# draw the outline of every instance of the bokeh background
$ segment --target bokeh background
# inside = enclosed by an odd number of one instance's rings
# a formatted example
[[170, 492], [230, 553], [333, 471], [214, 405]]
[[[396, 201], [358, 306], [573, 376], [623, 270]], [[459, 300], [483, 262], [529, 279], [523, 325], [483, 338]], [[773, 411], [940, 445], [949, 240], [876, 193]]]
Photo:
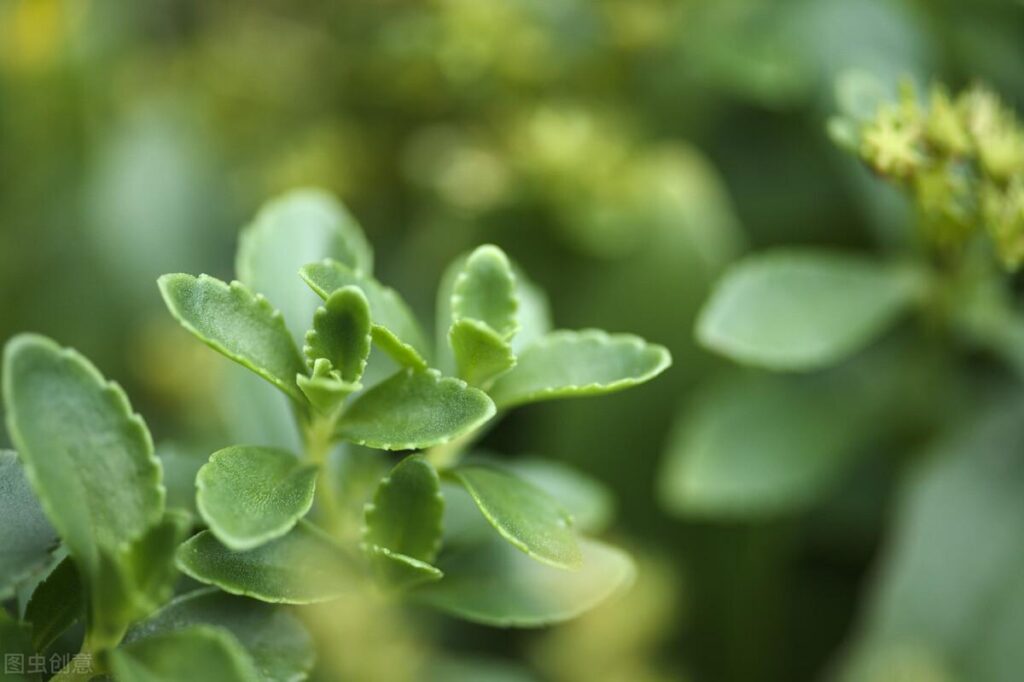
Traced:
[[[929, 682], [1019, 679], [1024, 662], [1013, 650], [1024, 635], [1024, 607], [999, 616], [992, 605], [1024, 591], [1024, 487], [1002, 491], [1001, 504], [970, 518], [972, 500], [995, 495], [976, 469], [942, 471], [939, 482], [917, 476], [917, 451], [933, 440], [932, 421], [901, 413], [876, 416], [896, 423], [836, 478], [799, 502], [762, 515], [695, 514], [662, 495], [672, 427], [708, 398], [708, 389], [741, 372], [695, 345], [692, 322], [717, 273], [744, 253], [780, 244], [827, 245], [866, 251], [897, 249], [913, 237], [913, 217], [904, 202], [830, 142], [825, 127], [846, 78], [865, 72], [882, 82], [940, 80], [955, 88], [983, 80], [1020, 111], [1024, 102], [1024, 5], [1010, 0], [271, 0], [260, 2], [179, 0], [0, 0], [0, 340], [22, 330], [43, 332], [79, 349], [125, 386], [166, 452], [207, 453], [226, 444], [245, 405], [216, 401], [227, 364], [181, 334], [162, 307], [154, 279], [166, 271], [204, 272], [230, 279], [236, 234], [265, 200], [293, 187], [321, 186], [339, 195], [375, 243], [379, 273], [429, 322], [437, 279], [450, 258], [481, 241], [498, 243], [550, 292], [557, 325], [631, 331], [671, 347], [676, 363], [668, 374], [642, 389], [600, 400], [550, 404], [521, 410], [492, 434], [488, 444], [503, 452], [537, 454], [568, 462], [605, 482], [617, 499], [613, 536], [640, 557], [640, 581], [631, 594], [570, 625], [534, 633], [504, 633], [454, 624], [435, 646], [498, 661], [500, 679], [603, 680], [810, 680], [845, 674], [849, 652], [887, 646], [894, 627], [905, 644], [865, 679]], [[958, 548], [942, 541], [957, 523], [992, 536], [1004, 551], [950, 567]]]

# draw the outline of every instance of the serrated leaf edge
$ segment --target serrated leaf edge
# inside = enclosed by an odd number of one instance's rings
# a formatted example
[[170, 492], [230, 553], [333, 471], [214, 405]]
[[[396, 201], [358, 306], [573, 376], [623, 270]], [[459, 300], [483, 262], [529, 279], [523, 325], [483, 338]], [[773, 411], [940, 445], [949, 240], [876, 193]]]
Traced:
[[[249, 447], [272, 450], [280, 450], [263, 446], [251, 446], [237, 445], [224, 448], [211, 454], [207, 462], [200, 467], [195, 477], [196, 495], [196, 508], [199, 514], [217, 540], [233, 551], [239, 552], [254, 549], [286, 534], [309, 512], [314, 501], [317, 481], [314, 476], [312, 491], [296, 517], [281, 525], [254, 537], [238, 538], [217, 529], [217, 524], [211, 517], [204, 501], [207, 483], [204, 473], [213, 462], [214, 458], [228, 450], [240, 447]], [[288, 474], [289, 477], [310, 471], [318, 471], [316, 464], [304, 464], [296, 458], [299, 465]]]
[[263, 295], [253, 292], [241, 281], [233, 280], [229, 283], [207, 274], [193, 275], [186, 273], [168, 273], [158, 278], [158, 285], [164, 301], [168, 309], [181, 326], [206, 345], [228, 358], [252, 371], [275, 386], [302, 405], [306, 404], [305, 397], [294, 382], [289, 382], [256, 365], [247, 359], [231, 351], [219, 342], [208, 338], [183, 316], [163, 284], [173, 278], [189, 277], [198, 283], [209, 283], [216, 287], [226, 291], [231, 295], [242, 300], [244, 304], [253, 305], [264, 313], [269, 313], [270, 323], [279, 327], [289, 339], [289, 346], [299, 367], [305, 366], [303, 359], [284, 320], [282, 313], [273, 306]]
[[[592, 382], [585, 384], [572, 384], [540, 389], [518, 397], [513, 401], [499, 403], [502, 409], [533, 401], [592, 393], [609, 393], [646, 383], [659, 375], [672, 365], [672, 357], [667, 348], [660, 344], [652, 343], [636, 335], [627, 333], [610, 333], [597, 329], [588, 328], [581, 330], [558, 330], [550, 332], [525, 348], [518, 355], [522, 357], [532, 350], [553, 346], [565, 339], [573, 339], [587, 341], [596, 341], [606, 346], [623, 344], [633, 347], [639, 351], [652, 350], [659, 356], [659, 361], [653, 368], [638, 376], [625, 378], [606, 383]], [[506, 374], [495, 381], [500, 381]]]
[[[139, 484], [155, 484], [158, 499], [156, 510], [149, 519], [145, 519], [144, 528], [134, 537], [125, 539], [121, 544], [126, 545], [136, 541], [163, 518], [166, 501], [166, 489], [163, 483], [163, 466], [156, 454], [150, 431], [141, 415], [133, 410], [127, 395], [123, 389], [116, 381], [108, 380], [91, 361], [73, 348], [62, 346], [52, 339], [39, 334], [23, 333], [11, 338], [4, 347], [2, 390], [7, 413], [6, 420], [9, 436], [17, 448], [22, 437], [16, 425], [16, 415], [13, 406], [13, 387], [11, 383], [10, 372], [6, 371], [18, 347], [29, 344], [38, 344], [56, 353], [60, 362], [78, 365], [99, 387], [103, 400], [109, 402], [126, 421], [129, 429], [142, 440], [147, 463], [151, 465], [148, 477]], [[40, 483], [36, 478], [32, 467], [27, 467], [19, 455], [23, 470], [37, 499], [54, 529], [61, 535], [58, 524], [54, 523], [55, 511], [46, 496], [40, 494]], [[98, 555], [87, 559], [98, 561]]]

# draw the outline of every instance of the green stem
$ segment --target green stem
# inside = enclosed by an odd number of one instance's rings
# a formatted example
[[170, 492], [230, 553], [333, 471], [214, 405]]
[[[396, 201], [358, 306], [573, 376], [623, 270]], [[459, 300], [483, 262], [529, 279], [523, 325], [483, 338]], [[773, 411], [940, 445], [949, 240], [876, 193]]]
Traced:
[[336, 418], [315, 418], [309, 425], [305, 433], [306, 454], [309, 461], [317, 465], [320, 469], [317, 484], [317, 497], [322, 507], [325, 525], [330, 532], [336, 531], [339, 523], [340, 508], [336, 496], [334, 484], [330, 479], [328, 457], [333, 444], [333, 434]]
[[467, 435], [428, 449], [424, 454], [427, 460], [438, 470], [443, 470], [452, 468], [458, 464], [466, 448], [473, 441], [473, 435]]

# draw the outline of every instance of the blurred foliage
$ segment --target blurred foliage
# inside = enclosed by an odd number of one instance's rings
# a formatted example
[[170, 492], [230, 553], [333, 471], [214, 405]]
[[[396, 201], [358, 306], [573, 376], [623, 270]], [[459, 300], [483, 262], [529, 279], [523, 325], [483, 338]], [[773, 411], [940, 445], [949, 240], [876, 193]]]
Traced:
[[[419, 628], [408, 645], [384, 625], [361, 633], [355, 614], [342, 632], [358, 635], [351, 647], [337, 647], [337, 670], [365, 679], [367, 661], [399, 662], [390, 652], [433, 644], [442, 678], [572, 680], [612, 671], [623, 679], [816, 680], [848, 657], [872, 680], [1002, 680], [1022, 624], [1013, 476], [1020, 452], [969, 443], [916, 456], [995, 392], [1004, 403], [1020, 392], [1015, 379], [983, 353], [960, 355], [969, 372], [948, 362], [947, 337], [898, 331], [891, 344], [913, 343], [912, 363], [885, 358], [887, 344], [811, 380], [874, 401], [861, 376], [892, 376], [891, 409], [865, 416], [863, 456], [837, 455], [843, 466], [798, 493], [808, 504], [770, 517], [721, 520], [670, 513], [659, 504], [657, 475], [676, 415], [700, 420], [700, 405], [739, 385], [732, 429], [742, 436], [744, 407], [772, 388], [698, 349], [691, 329], [698, 309], [719, 270], [748, 248], [795, 242], [899, 253], [916, 245], [918, 230], [909, 203], [832, 145], [824, 131], [835, 93], [857, 91], [850, 73], [869, 73], [891, 94], [900, 78], [948, 83], [952, 92], [980, 80], [1018, 113], [1024, 105], [1024, 7], [1010, 0], [564, 0], [415, 0], [267, 2], [0, 0], [0, 338], [31, 329], [74, 345], [129, 390], [168, 458], [187, 465], [246, 433], [273, 444], [296, 436], [267, 418], [258, 392], [164, 320], [154, 278], [164, 272], [187, 271], [229, 276], [235, 234], [264, 199], [298, 185], [320, 185], [338, 194], [371, 235], [382, 278], [395, 284], [424, 317], [444, 263], [476, 242], [498, 243], [552, 292], [562, 323], [631, 330], [670, 347], [674, 371], [644, 390], [594, 403], [522, 411], [489, 436], [498, 450], [558, 457], [602, 478], [616, 494], [621, 536], [659, 556], [634, 596], [579, 623], [539, 634], [511, 636], [455, 623]], [[972, 304], [971, 334], [984, 330], [994, 346], [1024, 348], [1024, 336], [985, 317], [990, 307]], [[813, 407], [835, 418], [850, 406], [841, 397]], [[215, 400], [226, 381], [239, 397], [229, 405]]]

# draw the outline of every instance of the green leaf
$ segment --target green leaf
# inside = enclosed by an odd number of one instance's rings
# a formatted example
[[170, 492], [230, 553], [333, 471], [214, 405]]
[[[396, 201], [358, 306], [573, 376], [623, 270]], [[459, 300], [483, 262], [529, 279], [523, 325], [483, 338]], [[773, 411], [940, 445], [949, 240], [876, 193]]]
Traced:
[[365, 512], [364, 540], [369, 544], [427, 563], [435, 559], [441, 543], [444, 500], [440, 491], [440, 479], [434, 467], [421, 455], [412, 455], [399, 462], [379, 484], [372, 503], [367, 505]]
[[4, 670], [3, 682], [37, 682], [40, 678], [38, 674], [32, 671], [28, 663], [29, 657], [35, 655], [36, 651], [31, 644], [31, 628], [27, 624], [21, 623], [11, 618], [4, 609], [0, 608], [0, 657], [6, 666], [9, 660], [22, 662], [21, 672], [12, 666], [7, 666]]
[[437, 581], [443, 578], [443, 572], [429, 563], [374, 545], [367, 545], [366, 550], [374, 573], [379, 583], [395, 590], [407, 590], [417, 586]]
[[305, 401], [294, 380], [297, 374], [305, 374], [307, 369], [281, 316], [262, 295], [254, 294], [238, 281], [228, 284], [207, 275], [194, 276], [180, 273], [161, 276], [158, 283], [167, 307], [182, 326], [213, 349], [254, 372], [300, 403]]
[[494, 405], [487, 395], [457, 379], [443, 377], [434, 370], [420, 370], [404, 369], [357, 397], [348, 407], [338, 423], [337, 436], [348, 441], [375, 448], [389, 450], [419, 449], [445, 443], [473, 431], [491, 418], [495, 413]]
[[227, 630], [236, 638], [252, 658], [261, 682], [299, 682], [306, 679], [315, 662], [315, 651], [311, 637], [299, 620], [285, 609], [257, 601], [223, 593], [213, 588], [205, 588], [176, 598], [149, 618], [130, 629], [124, 638], [127, 644], [198, 625], [206, 624]]
[[1021, 465], [1020, 444], [1024, 439], [1024, 404], [1019, 397], [999, 395], [994, 406], [987, 406], [962, 424], [958, 424], [913, 461], [914, 465], [903, 478], [893, 521], [860, 622], [837, 680], [884, 679], [866, 677], [866, 669], [892, 669], [897, 662], [923, 660], [933, 665], [945, 680], [1014, 680], [1024, 664], [1024, 653], [1019, 645], [1021, 617], [1024, 612], [1024, 581], [1020, 570], [1024, 557], [1024, 469]]
[[502, 463], [512, 474], [535, 486], [560, 502], [573, 518], [575, 527], [579, 530], [590, 533], [598, 533], [606, 529], [614, 517], [614, 494], [603, 483], [561, 463], [546, 459], [530, 457], [517, 459]]
[[519, 325], [517, 317], [518, 309], [518, 298], [516, 292], [516, 282], [510, 262], [502, 250], [492, 245], [483, 245], [474, 250], [465, 261], [463, 268], [453, 283], [451, 305], [453, 323], [465, 319], [472, 319], [483, 323], [496, 333], [503, 341], [515, 335]]
[[313, 189], [301, 189], [289, 192], [267, 203], [240, 235], [236, 264], [237, 277], [254, 291], [260, 292], [279, 307], [289, 328], [300, 340], [318, 303], [295, 273], [305, 264], [329, 258], [342, 262], [350, 268], [371, 275], [373, 268], [372, 250], [359, 225], [336, 199], [327, 192]]
[[809, 384], [771, 377], [756, 377], [746, 380], [728, 382], [699, 393], [689, 404], [670, 440], [665, 467], [659, 479], [661, 501], [668, 509], [679, 514], [718, 518], [755, 519], [800, 510], [827, 492], [848, 464], [863, 425], [846, 407], [850, 393], [830, 389], [830, 384]]
[[428, 368], [428, 363], [413, 346], [404, 342], [388, 329], [379, 325], [373, 325], [371, 334], [373, 342], [400, 366], [416, 369], [424, 369]]
[[452, 349], [459, 376], [474, 386], [485, 388], [495, 379], [508, 371], [516, 365], [516, 358], [509, 343], [504, 340], [487, 325], [476, 320], [467, 318], [454, 323], [449, 330], [449, 343]]
[[287, 533], [309, 511], [313, 502], [318, 471], [315, 465], [305, 464], [291, 453], [280, 449], [255, 446], [232, 446], [215, 452], [200, 470], [196, 480], [198, 510], [217, 539], [231, 549], [238, 551], [254, 548]]
[[517, 355], [524, 349], [550, 332], [552, 328], [550, 306], [545, 292], [538, 286], [531, 281], [527, 277], [517, 266], [513, 266], [517, 284], [518, 314], [519, 330], [510, 342], [514, 351]]
[[444, 580], [415, 589], [410, 595], [417, 601], [464, 619], [483, 624], [501, 627], [538, 627], [575, 618], [628, 587], [633, 581], [635, 570], [632, 560], [624, 552], [595, 541], [583, 540], [581, 546], [583, 561], [580, 571], [565, 571], [534, 561], [506, 543], [489, 543], [442, 554], [438, 565], [445, 575]]
[[47, 516], [85, 573], [98, 565], [100, 547], [115, 548], [140, 536], [163, 516], [164, 490], [160, 483], [161, 472], [146, 425], [132, 409], [120, 386], [106, 381], [93, 365], [75, 351], [62, 348], [49, 339], [35, 335], [19, 335], [7, 343], [4, 356], [3, 387], [10, 436], [17, 447], [29, 481]]
[[88, 579], [90, 615], [89, 622], [89, 635], [91, 644], [98, 649], [115, 646], [121, 639], [128, 625], [152, 612], [170, 598], [174, 582], [178, 576], [173, 559], [177, 548], [188, 532], [190, 516], [182, 511], [169, 510], [162, 521], [137, 540], [118, 549], [101, 548], [99, 567]]
[[537, 487], [510, 474], [491, 467], [475, 465], [463, 465], [446, 474], [462, 485], [471, 496], [485, 517], [503, 538], [533, 558], [558, 568], [578, 569], [582, 558], [571, 516], [559, 503]]
[[922, 279], [916, 273], [856, 256], [823, 252], [794, 252], [782, 251], [748, 258], [732, 267], [716, 285], [697, 322], [697, 337], [703, 345], [738, 362], [776, 370], [811, 370], [834, 364], [864, 347], [881, 334], [911, 305], [921, 289]]
[[184, 680], [191, 682], [255, 682], [260, 679], [252, 659], [233, 635], [223, 629], [202, 625], [195, 625], [140, 640], [111, 651], [108, 656], [110, 670], [119, 682], [180, 682]]
[[0, 569], [0, 600], [5, 599], [19, 583], [44, 570], [51, 560], [52, 552], [59, 543], [56, 532], [49, 522], [31, 488], [16, 454], [12, 451], [0, 450], [0, 519], [4, 519], [0, 526]]
[[394, 338], [391, 342], [399, 341], [411, 347], [407, 352], [414, 350], [422, 357], [427, 356], [427, 347], [418, 323], [408, 306], [394, 290], [381, 284], [368, 275], [355, 271], [343, 264], [331, 259], [302, 266], [299, 273], [306, 282], [322, 299], [327, 300], [332, 293], [346, 286], [355, 286], [364, 292], [369, 304], [371, 317], [374, 327], [375, 339], [385, 331], [389, 332]]
[[255, 549], [243, 552], [234, 552], [222, 544], [208, 531], [201, 532], [183, 544], [177, 553], [177, 562], [182, 571], [200, 582], [216, 586], [227, 592], [273, 603], [307, 604], [331, 600], [351, 591], [354, 581], [349, 557], [323, 532], [305, 521], [300, 521], [288, 534]]
[[299, 388], [316, 410], [326, 415], [334, 415], [345, 400], [349, 395], [362, 389], [362, 384], [345, 382], [338, 371], [333, 369], [330, 361], [321, 357], [314, 362], [312, 376], [297, 375], [296, 381]]
[[527, 348], [519, 355], [517, 365], [510, 371], [497, 379], [489, 392], [497, 405], [503, 408], [536, 401], [570, 397], [606, 394], [641, 384], [657, 376], [671, 365], [671, 357], [666, 349], [660, 345], [650, 344], [635, 336], [627, 334], [610, 334], [597, 330], [552, 332]]
[[32, 645], [35, 651], [45, 651], [54, 641], [83, 615], [85, 606], [83, 589], [78, 571], [73, 559], [66, 556], [34, 590], [25, 610], [25, 618], [32, 626]]
[[313, 329], [307, 332], [304, 353], [311, 368], [318, 359], [327, 359], [345, 382], [358, 383], [366, 367], [371, 345], [371, 330], [369, 303], [360, 288], [353, 286], [346, 286], [333, 292], [322, 307], [318, 308], [313, 318]]

